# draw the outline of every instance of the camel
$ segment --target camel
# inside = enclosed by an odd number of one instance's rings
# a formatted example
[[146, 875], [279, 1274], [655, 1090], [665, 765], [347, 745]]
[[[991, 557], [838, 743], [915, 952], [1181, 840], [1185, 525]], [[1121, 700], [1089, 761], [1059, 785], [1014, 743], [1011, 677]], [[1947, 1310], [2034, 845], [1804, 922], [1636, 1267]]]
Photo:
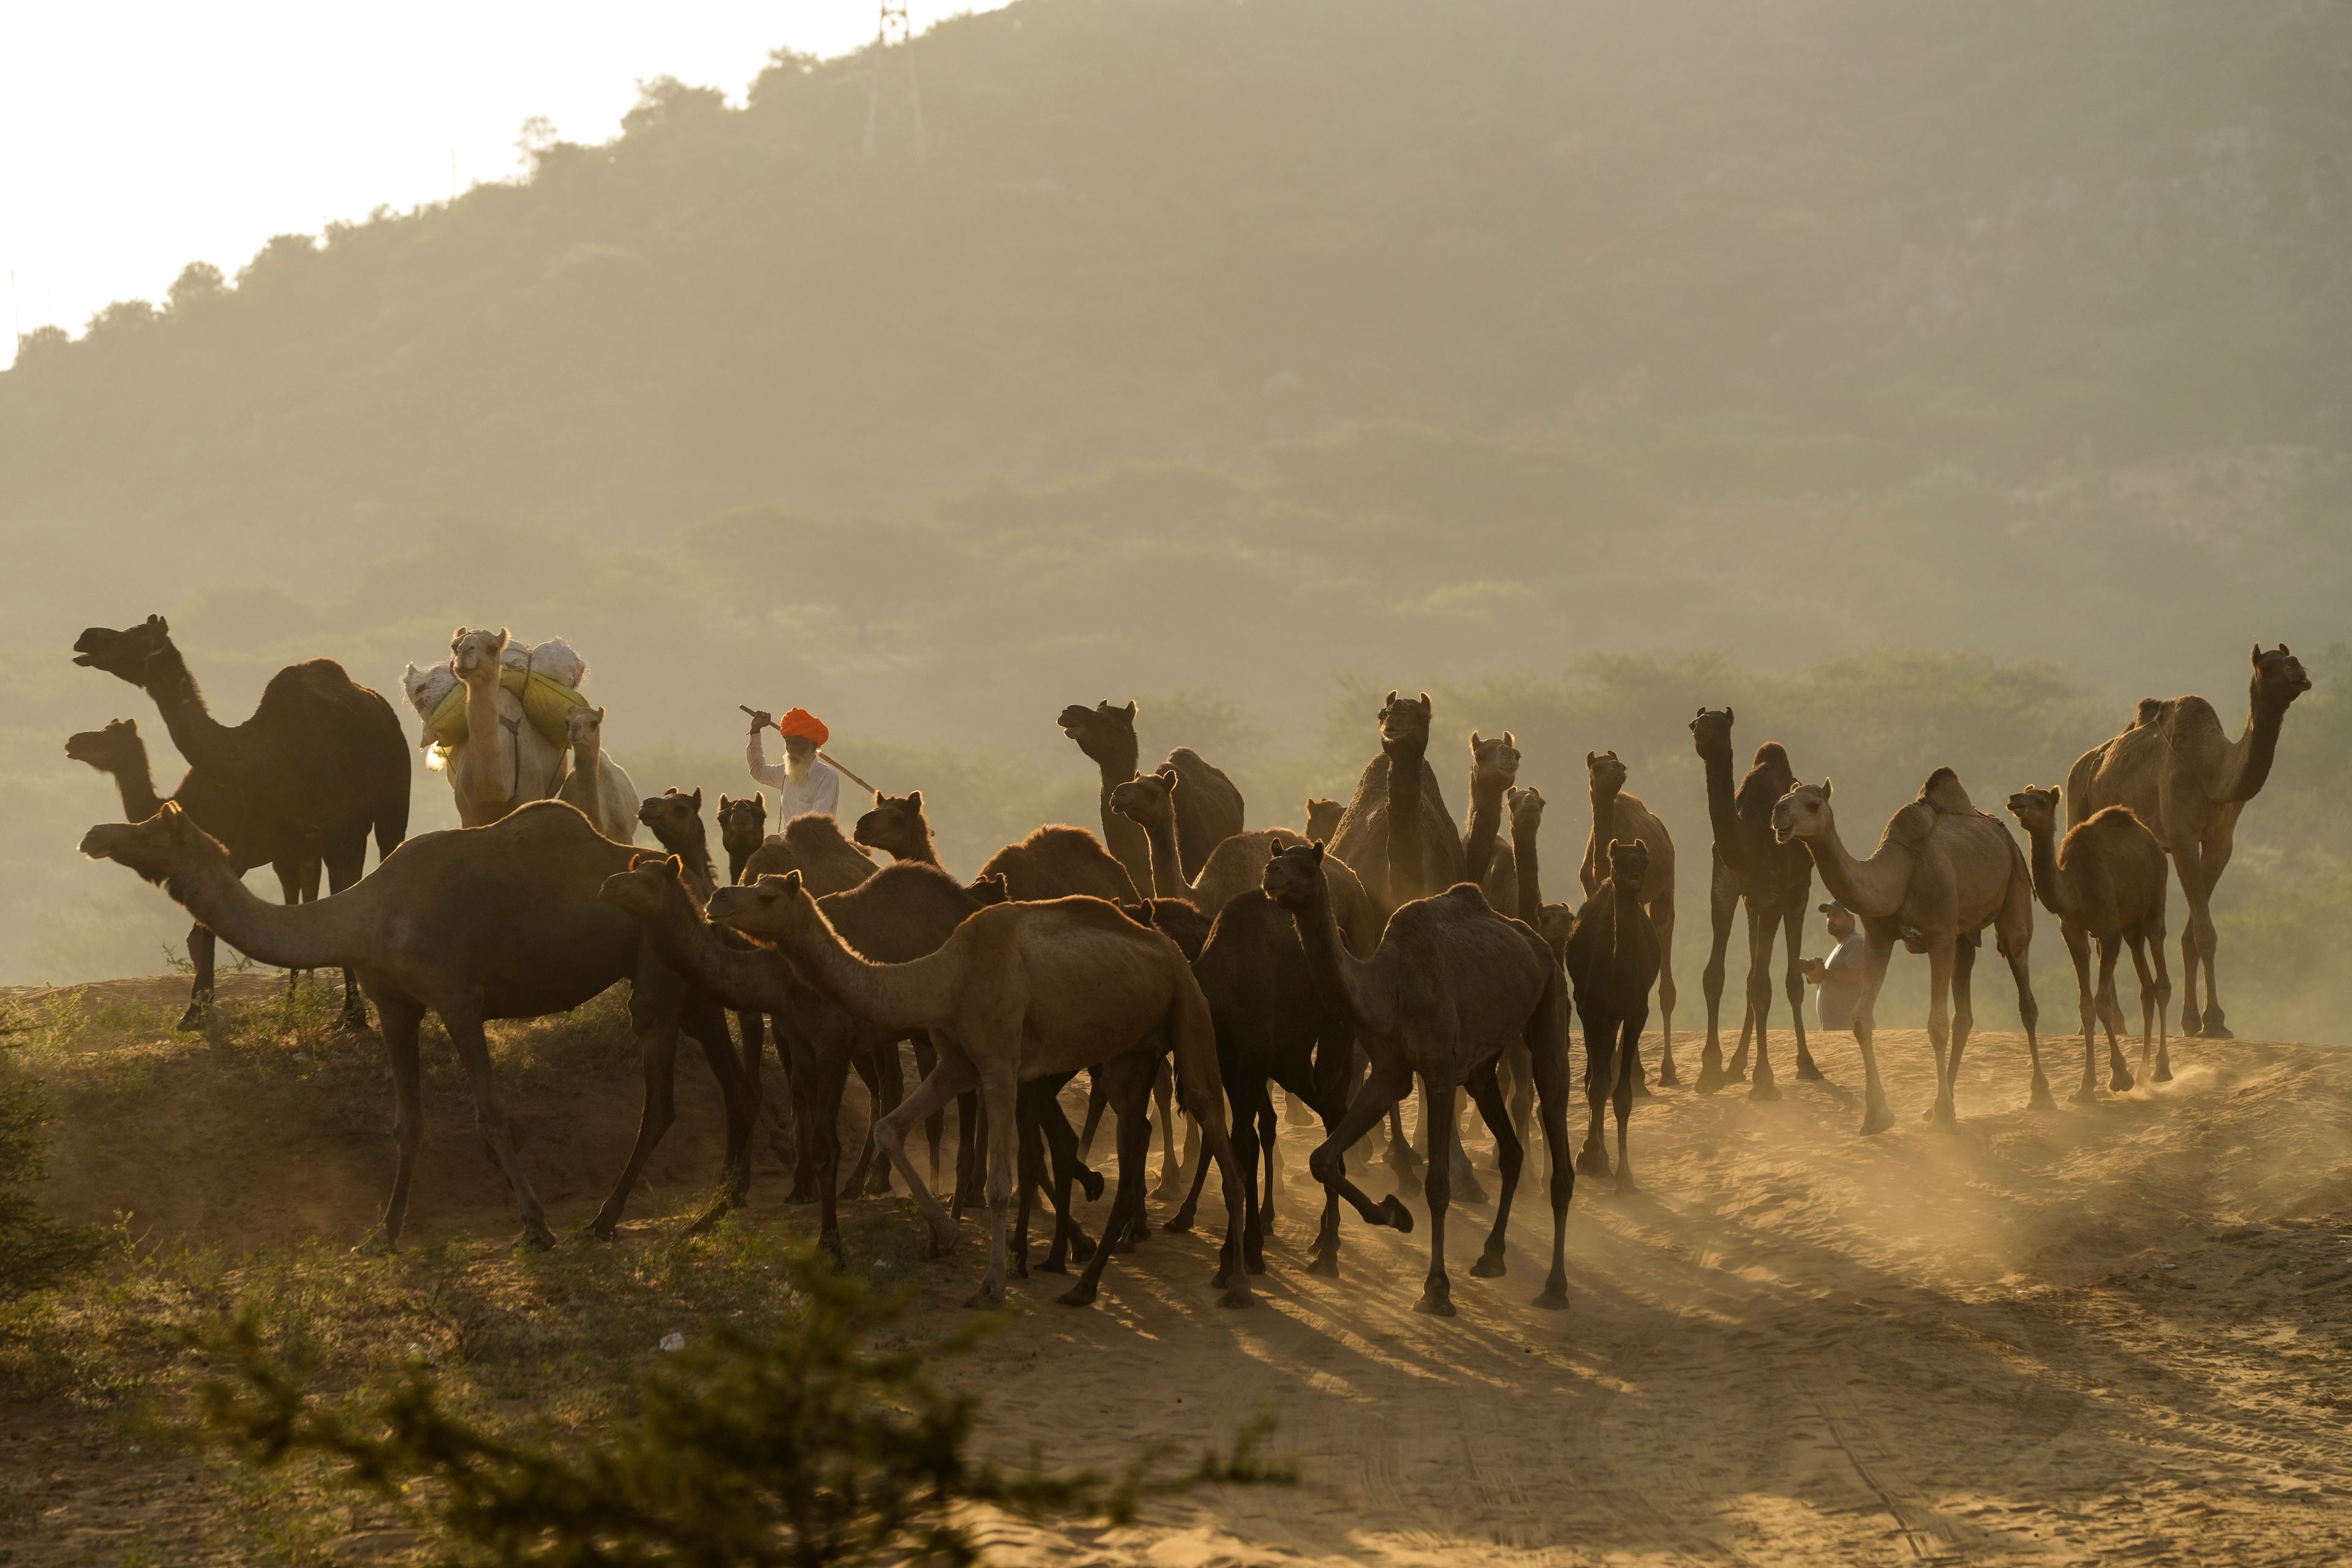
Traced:
[[[2077, 759], [2069, 773], [2064, 796], [2071, 828], [2112, 805], [2128, 807], [2156, 836], [2173, 862], [2189, 911], [2181, 938], [2183, 1036], [2231, 1039], [2220, 1005], [2215, 973], [2218, 937], [2210, 911], [2211, 894], [2233, 852], [2235, 822], [2267, 781], [2286, 710], [2313, 683], [2284, 644], [2267, 653], [2257, 643], [2252, 650], [2248, 721], [2237, 741], [2229, 741], [2210, 701], [2186, 695], [2159, 703], [2144, 699], [2133, 726]], [[2206, 1003], [2200, 1013], [2198, 997], [2200, 969]]]
[[451, 668], [464, 686], [467, 739], [448, 751], [446, 768], [462, 826], [486, 826], [531, 801], [556, 798], [569, 772], [569, 750], [550, 742], [528, 719], [520, 697], [502, 688], [502, 658], [511, 638], [505, 627], [495, 633], [459, 626], [453, 634]]
[[739, 883], [745, 879], [749, 859], [761, 847], [766, 837], [767, 805], [763, 794], [756, 792], [749, 797], [734, 798], [722, 794], [719, 798], [718, 808], [721, 845], [730, 858], [729, 882]]
[[1313, 844], [1275, 854], [1265, 871], [1265, 889], [1293, 919], [1322, 1004], [1349, 1023], [1371, 1062], [1371, 1074], [1309, 1160], [1314, 1178], [1349, 1199], [1369, 1220], [1381, 1211], [1346, 1184], [1343, 1155], [1420, 1079], [1428, 1139], [1425, 1185], [1431, 1221], [1431, 1266], [1417, 1310], [1450, 1317], [1454, 1312], [1444, 1262], [1445, 1219], [1454, 1165], [1454, 1095], [1465, 1084], [1496, 1141], [1502, 1188], [1492, 1229], [1472, 1273], [1488, 1279], [1505, 1273], [1504, 1241], [1524, 1153], [1503, 1102], [1496, 1068], [1509, 1040], [1520, 1039], [1528, 1050], [1551, 1165], [1553, 1252], [1549, 1276], [1537, 1305], [1565, 1308], [1564, 1231], [1574, 1177], [1565, 1145], [1567, 994], [1564, 975], [1541, 941], [1520, 922], [1495, 914], [1475, 885], [1465, 884], [1397, 909], [1371, 957], [1358, 960], [1341, 942], [1321, 869], [1324, 848]]
[[[1243, 1307], [1252, 1300], [1240, 1253], [1244, 1202], [1232, 1143], [1226, 1130], [1212, 1022], [1191, 968], [1172, 940], [1137, 924], [1114, 905], [1087, 896], [992, 906], [966, 918], [936, 952], [908, 963], [873, 964], [847, 947], [795, 874], [714, 894], [712, 915], [780, 948], [816, 987], [854, 1016], [878, 1028], [929, 1028], [941, 1049], [939, 1066], [876, 1131], [929, 1226], [935, 1257], [953, 1245], [954, 1225], [907, 1157], [904, 1131], [950, 1098], [976, 1085], [984, 1100], [988, 1122], [991, 1253], [977, 1306], [1003, 1304], [1018, 1142], [1017, 1101], [1023, 1081], [1114, 1061], [1129, 1062], [1123, 1110], [1155, 1065], [1135, 1048], [1156, 1030], [1166, 1029], [1185, 1102], [1223, 1175], [1229, 1226], [1219, 1273], [1222, 1306]], [[1121, 1236], [1141, 1201], [1141, 1135], [1136, 1118], [1121, 1115], [1118, 1182], [1105, 1235]], [[1089, 1260], [1088, 1286], [1108, 1249]]]
[[875, 791], [873, 808], [862, 815], [853, 827], [852, 839], [862, 847], [883, 850], [896, 860], [940, 865], [935, 837], [925, 815], [922, 792], [918, 790], [895, 797]]
[[[1150, 885], [1150, 868], [1142, 840], [1109, 804], [1113, 789], [1137, 775], [1140, 747], [1134, 730], [1138, 706], [1131, 700], [1118, 709], [1103, 700], [1091, 710], [1076, 703], [1065, 708], [1056, 723], [1097, 766], [1103, 839], [1139, 889]], [[1173, 749], [1160, 766], [1175, 768], [1192, 789], [1183, 807], [1182, 838], [1196, 847], [1183, 861], [1183, 875], [1188, 879], [1199, 876], [1202, 858], [1216, 844], [1244, 829], [1245, 806], [1240, 792], [1228, 776], [1188, 747]]]
[[[1212, 921], [1232, 898], [1257, 890], [1264, 864], [1273, 852], [1309, 841], [1286, 828], [1234, 833], [1202, 856], [1192, 858], [1202, 868], [1189, 879], [1181, 872], [1181, 800], [1189, 786], [1174, 768], [1164, 766], [1154, 773], [1139, 775], [1113, 790], [1113, 808], [1143, 829], [1150, 858], [1152, 895], [1160, 900], [1184, 900]], [[1335, 855], [1326, 864], [1336, 912], [1345, 939], [1358, 954], [1369, 953], [1378, 942], [1379, 921], [1359, 877]]]
[[1563, 903], [1549, 903], [1542, 900], [1538, 840], [1545, 801], [1539, 791], [1531, 787], [1514, 787], [1506, 797], [1510, 816], [1518, 883], [1517, 917], [1534, 931], [1564, 960], [1566, 939], [1573, 921], [1576, 907]]
[[[1823, 1078], [1810, 1052], [1804, 1020], [1804, 987], [1800, 946], [1813, 868], [1801, 849], [1773, 836], [1773, 807], [1797, 783], [1786, 752], [1779, 742], [1768, 742], [1757, 748], [1749, 772], [1735, 789], [1731, 781], [1733, 710], [1712, 712], [1701, 707], [1689, 726], [1703, 765], [1714, 846], [1709, 898], [1712, 945], [1703, 981], [1707, 1010], [1707, 1037], [1696, 1088], [1704, 1094], [1746, 1078], [1749, 1029], [1754, 1029], [1756, 1054], [1750, 1099], [1778, 1099], [1769, 1052], [1769, 973], [1777, 930], [1785, 930], [1787, 952], [1785, 987], [1793, 1017], [1798, 1078], [1811, 1081]], [[1727, 1072], [1723, 1065], [1718, 1017], [1725, 979], [1725, 955], [1735, 910], [1744, 903], [1747, 914], [1748, 958], [1747, 1007], [1738, 1050]]]
[[517, 1199], [528, 1244], [552, 1246], [543, 1209], [520, 1163], [484, 1033], [486, 1021], [565, 1014], [623, 979], [631, 982], [630, 1015], [645, 1063], [646, 1095], [637, 1140], [622, 1175], [593, 1222], [595, 1235], [610, 1237], [644, 1164], [674, 1117], [669, 1088], [680, 1025], [698, 1037], [724, 1093], [729, 1131], [718, 1200], [702, 1219], [745, 1200], [751, 1103], [728, 1041], [723, 1015], [663, 963], [633, 921], [596, 901], [604, 879], [633, 865], [638, 852], [601, 837], [572, 805], [536, 802], [488, 826], [428, 833], [408, 840], [358, 885], [314, 903], [267, 905], [240, 883], [223, 847], [169, 802], [144, 823], [95, 826], [82, 838], [81, 853], [121, 864], [164, 889], [222, 939], [262, 962], [297, 969], [350, 967], [378, 1010], [394, 1085], [398, 1165], [380, 1227], [386, 1246], [399, 1241], [423, 1126], [418, 1031], [426, 1010], [437, 1014], [469, 1077], [479, 1131]]
[[[837, 1222], [836, 1195], [856, 1195], [858, 1183], [840, 1184], [839, 1110], [848, 1073], [860, 1058], [887, 1048], [895, 1066], [897, 1041], [906, 1033], [858, 1023], [810, 984], [780, 952], [706, 919], [692, 895], [686, 861], [676, 855], [645, 861], [605, 880], [598, 898], [639, 922], [657, 953], [691, 984], [731, 1009], [777, 1016], [780, 1051], [790, 1052], [792, 1086], [805, 1157], [814, 1163], [813, 1194], [820, 1205], [820, 1245], [839, 1261], [845, 1258]], [[840, 936], [864, 958], [895, 963], [932, 952], [983, 900], [932, 867], [891, 867], [851, 889], [828, 895], [817, 903]], [[868, 1069], [862, 1068], [879, 1114], [887, 1108]]]
[[[197, 825], [221, 841], [238, 877], [257, 865], [271, 864], [279, 879], [283, 901], [291, 904], [318, 897], [320, 862], [285, 839], [282, 824], [251, 810], [249, 793], [204, 770], [191, 768], [171, 796]], [[154, 789], [147, 752], [134, 720], [110, 720], [100, 731], [76, 733], [65, 742], [66, 755], [110, 775], [116, 786], [126, 821], [142, 821], [155, 815], [163, 803]], [[198, 922], [191, 926], [186, 947], [193, 970], [190, 1002], [177, 1026], [184, 1030], [196, 1029], [214, 1002], [215, 987], [215, 944], [214, 933]]]
[[583, 706], [571, 709], [567, 715], [568, 739], [572, 756], [570, 772], [555, 796], [574, 805], [606, 837], [624, 844], [633, 843], [639, 822], [639, 798], [626, 772], [602, 747], [602, 725], [607, 710]]
[[[1364, 768], [1356, 790], [1328, 847], [1354, 868], [1379, 910], [1385, 912], [1428, 891], [1446, 889], [1462, 879], [1461, 840], [1425, 757], [1433, 705], [1425, 691], [1416, 700], [1403, 700], [1392, 689], [1379, 712], [1381, 751]], [[1396, 877], [1391, 827], [1397, 816], [1391, 792], [1402, 780], [1418, 808], [1415, 818], [1422, 825], [1420, 853], [1402, 881]], [[1397, 759], [1410, 759], [1408, 770], [1391, 767]]]
[[1305, 802], [1305, 826], [1303, 838], [1307, 841], [1320, 841], [1328, 844], [1336, 837], [1345, 809], [1343, 803], [1326, 797], [1311, 797]]
[[[211, 713], [162, 616], [154, 616], [127, 629], [87, 628], [75, 642], [75, 664], [101, 669], [149, 692], [192, 773], [215, 775], [225, 786], [241, 790], [255, 826], [322, 862], [330, 891], [339, 892], [361, 879], [372, 831], [381, 861], [404, 839], [407, 827], [410, 769], [405, 742], [390, 705], [376, 692], [353, 683], [340, 665], [322, 658], [287, 667], [271, 678], [253, 714], [236, 726], [223, 725]], [[354, 1030], [366, 1028], [365, 1006], [353, 974], [345, 973], [342, 1023]]]
[[[1587, 753], [1586, 763], [1592, 820], [1580, 868], [1580, 880], [1587, 900], [1592, 899], [1610, 874], [1605, 847], [1612, 840], [1642, 843], [1648, 851], [1648, 868], [1643, 883], [1644, 903], [1659, 952], [1657, 994], [1662, 1033], [1660, 1087], [1674, 1087], [1679, 1082], [1674, 1058], [1672, 1023], [1676, 996], [1671, 956], [1675, 913], [1675, 855], [1672, 838], [1664, 824], [1641, 799], [1623, 791], [1628, 771], [1614, 751]], [[1633, 1091], [1644, 1092], [1637, 1076]]]
[[[2147, 1071], [2151, 1048], [2155, 1054], [2154, 1081], [2169, 1081], [2168, 1027], [2170, 985], [2163, 943], [2168, 871], [2162, 845], [2128, 807], [2108, 806], [2066, 832], [2063, 844], [2056, 842], [2060, 790], [2029, 787], [2009, 797], [2008, 809], [2028, 834], [2034, 891], [2044, 908], [2057, 917], [2076, 973], [2084, 1058], [2082, 1082], [2072, 1100], [2084, 1104], [2095, 1099], [2095, 1019], [2105, 1021], [2113, 1091], [2124, 1092], [2136, 1083], [2116, 1042], [2121, 1021], [2114, 974], [2120, 949], [2127, 943], [2137, 973], [2142, 1013], [2141, 1068]], [[2090, 979], [2088, 944], [2097, 942], [2100, 974], [2095, 990]]]
[[1468, 790], [1469, 806], [1464, 827], [1463, 879], [1477, 883], [1486, 890], [1490, 905], [1501, 911], [1517, 908], [1517, 878], [1512, 847], [1500, 841], [1507, 793], [1515, 784], [1521, 759], [1513, 731], [1506, 731], [1496, 739], [1486, 740], [1474, 730], [1469, 738], [1471, 763]]
[[779, 835], [771, 836], [746, 861], [736, 881], [748, 884], [762, 877], [799, 870], [816, 897], [856, 885], [874, 874], [877, 868], [871, 858], [844, 837], [835, 817], [820, 813], [805, 813], [793, 817]]
[[2040, 1058], [2029, 963], [2033, 894], [2026, 864], [2011, 833], [1994, 818], [1976, 811], [1953, 770], [1942, 766], [1930, 774], [1917, 800], [1894, 813], [1871, 859], [1859, 862], [1845, 849], [1836, 829], [1830, 781], [1792, 788], [1774, 807], [1771, 823], [1780, 844], [1801, 844], [1820, 869], [1825, 888], [1861, 920], [1867, 941], [1863, 993], [1853, 1022], [1867, 1079], [1863, 1133], [1874, 1134], [1892, 1125], [1872, 1046], [1874, 1007], [1895, 940], [1930, 957], [1929, 1034], [1939, 1081], [1930, 1116], [1941, 1126], [1955, 1121], [1954, 1087], [1972, 1020], [1970, 983], [1980, 930], [1990, 924], [2013, 976], [2032, 1065], [2031, 1102], [2037, 1109], [2053, 1105]]
[[1614, 1103], [1618, 1147], [1616, 1184], [1620, 1193], [1634, 1190], [1627, 1138], [1633, 1088], [1643, 1075], [1637, 1048], [1648, 1012], [1650, 989], [1661, 973], [1660, 941], [1643, 902], [1651, 853], [1642, 840], [1612, 840], [1603, 850], [1608, 873], [1580, 911], [1565, 943], [1565, 963], [1586, 1042], [1589, 1123], [1579, 1163], [1584, 1173], [1605, 1176], [1611, 1173], [1603, 1124], [1605, 1108]]

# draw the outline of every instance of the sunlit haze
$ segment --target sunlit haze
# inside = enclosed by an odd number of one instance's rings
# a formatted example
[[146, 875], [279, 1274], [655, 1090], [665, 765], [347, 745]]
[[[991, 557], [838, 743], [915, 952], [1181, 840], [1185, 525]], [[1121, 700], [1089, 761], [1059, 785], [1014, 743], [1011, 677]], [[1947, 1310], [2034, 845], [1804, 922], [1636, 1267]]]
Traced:
[[[426, 0], [399, 7], [322, 6], [259, 0], [194, 5], [142, 4], [14, 5], [0, 11], [0, 58], [7, 60], [7, 90], [0, 95], [0, 258], [13, 314], [0, 364], [13, 356], [16, 333], [54, 323], [78, 334], [93, 313], [115, 299], [159, 299], [184, 265], [204, 259], [232, 274], [272, 235], [360, 218], [381, 205], [400, 210], [517, 173], [521, 122], [544, 116], [566, 140], [597, 142], [614, 134], [642, 80], [667, 75], [739, 95], [777, 47], [830, 57], [858, 47], [875, 35], [875, 0], [677, 0], [662, 5], [501, 0], [485, 5]], [[918, 30], [951, 13], [995, 6], [909, 0], [909, 18]]]

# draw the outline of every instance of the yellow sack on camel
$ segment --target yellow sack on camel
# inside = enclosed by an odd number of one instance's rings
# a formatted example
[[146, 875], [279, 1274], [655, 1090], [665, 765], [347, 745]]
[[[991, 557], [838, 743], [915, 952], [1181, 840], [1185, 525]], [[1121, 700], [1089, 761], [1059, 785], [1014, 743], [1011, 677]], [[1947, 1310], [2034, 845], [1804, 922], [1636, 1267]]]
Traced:
[[[519, 695], [530, 725], [551, 744], [562, 748], [569, 743], [568, 714], [572, 709], [588, 706], [586, 699], [577, 690], [546, 675], [509, 665], [500, 668], [501, 689]], [[462, 743], [469, 737], [466, 706], [467, 689], [461, 681], [444, 697], [428, 721], [428, 729], [435, 741], [446, 750]]]

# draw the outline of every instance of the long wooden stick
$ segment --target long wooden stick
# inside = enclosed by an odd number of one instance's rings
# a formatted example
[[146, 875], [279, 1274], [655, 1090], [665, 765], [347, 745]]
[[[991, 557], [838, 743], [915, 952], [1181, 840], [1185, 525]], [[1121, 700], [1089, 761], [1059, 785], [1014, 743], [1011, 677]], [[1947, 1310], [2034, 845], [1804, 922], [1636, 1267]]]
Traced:
[[[817, 756], [859, 786], [873, 794], [879, 794], [878, 789], [855, 773], [844, 763], [820, 748], [816, 752]], [[739, 704], [739, 709], [748, 716], [757, 718], [761, 711]]]

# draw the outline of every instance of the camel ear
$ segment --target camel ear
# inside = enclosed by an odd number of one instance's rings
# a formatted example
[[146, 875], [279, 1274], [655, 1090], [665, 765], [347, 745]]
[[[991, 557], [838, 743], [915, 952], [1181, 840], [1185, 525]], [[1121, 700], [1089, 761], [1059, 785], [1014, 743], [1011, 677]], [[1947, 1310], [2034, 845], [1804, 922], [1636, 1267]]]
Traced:
[[510, 639], [509, 629], [502, 627], [497, 637], [498, 651], [502, 653], [509, 645]]
[[1131, 720], [1138, 714], [1138, 706], [1135, 700], [1129, 700], [1125, 705], [1125, 711], [1128, 717]]
[[2278, 647], [2277, 651], [2281, 656], [2288, 656], [2290, 653], [2289, 647], [2282, 642]]
[[910, 809], [919, 813], [922, 809], [922, 798], [920, 790], [916, 790], [911, 792], [907, 798]]
[[2252, 646], [2250, 657], [2250, 664], [2258, 668], [2261, 661], [2262, 652], [2258, 640]]
[[1598, 761], [1598, 753], [1589, 750], [1584, 760], [1589, 769]]
[[1279, 858], [1284, 851], [1282, 845], [1277, 841], [1270, 841], [1268, 846], [1270, 860]]
[[1421, 705], [1426, 708], [1434, 708], [1428, 693], [1424, 690], [1420, 695], [1419, 700]]
[[1153, 776], [1160, 780], [1172, 791], [1178, 783], [1179, 775], [1173, 765], [1163, 763], [1155, 773]]
[[698, 815], [702, 801], [702, 793], [700, 787], [697, 786], [690, 798], [695, 808]]
[[1829, 777], [1825, 776], [1821, 787], [1822, 798], [1825, 803], [1831, 798], [1833, 789], [1832, 781]]
[[1314, 861], [1319, 866], [1325, 858], [1325, 847], [1322, 842], [1318, 840], [1313, 843], [1312, 847]]
[[607, 710], [602, 705], [593, 710], [593, 717], [595, 721], [600, 726], [605, 718]]
[[718, 810], [722, 816], [730, 810], [732, 804], [731, 799], [722, 793], [719, 797], [717, 805]]
[[681, 857], [676, 854], [670, 854], [666, 858], [664, 863], [672, 878], [683, 883], [685, 873], [685, 866]]
[[1399, 694], [1397, 689], [1391, 689], [1383, 705], [1384, 707], [1394, 704], [1398, 699]]
[[755, 791], [754, 795], [749, 799], [758, 806], [761, 816], [766, 816], [766, 803], [763, 792]]
[[802, 873], [797, 868], [786, 872], [778, 879], [782, 891], [789, 893], [797, 893], [803, 890], [803, 881]]
[[1727, 706], [1725, 711], [1726, 720], [1727, 724], [1736, 723], [1736, 714], [1734, 710]]
[[1474, 752], [1481, 743], [1482, 738], [1479, 731], [1475, 729], [1469, 733], [1469, 743]]
[[1502, 736], [1506, 745], [1516, 749], [1516, 738], [1514, 732], [1507, 730]]
[[160, 615], [152, 614], [148, 618], [147, 624], [160, 634], [168, 635], [169, 629], [167, 621]]

